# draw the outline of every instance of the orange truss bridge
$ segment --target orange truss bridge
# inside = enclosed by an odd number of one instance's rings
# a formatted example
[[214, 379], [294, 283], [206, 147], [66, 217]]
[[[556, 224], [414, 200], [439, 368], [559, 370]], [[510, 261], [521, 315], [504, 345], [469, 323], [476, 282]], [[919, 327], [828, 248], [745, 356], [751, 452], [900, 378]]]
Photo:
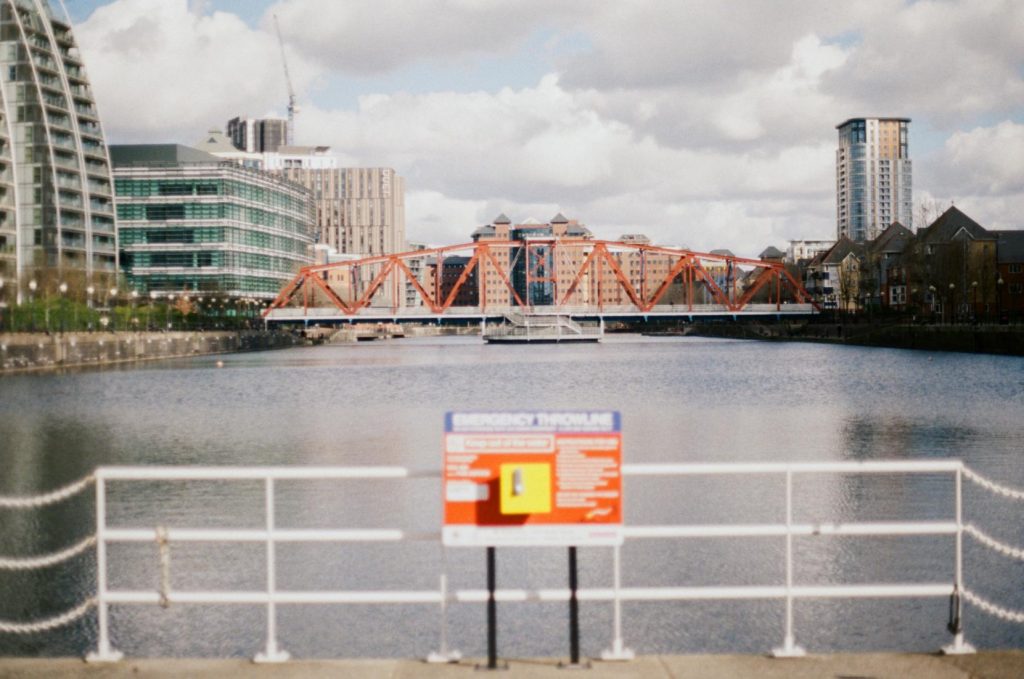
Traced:
[[530, 238], [526, 240], [483, 241], [304, 267], [282, 290], [263, 315], [267, 321], [335, 322], [361, 319], [426, 320], [484, 319], [514, 312], [562, 314], [579, 317], [676, 317], [760, 315], [807, 315], [819, 311], [818, 304], [781, 262], [758, 260], [627, 242], [556, 238]]

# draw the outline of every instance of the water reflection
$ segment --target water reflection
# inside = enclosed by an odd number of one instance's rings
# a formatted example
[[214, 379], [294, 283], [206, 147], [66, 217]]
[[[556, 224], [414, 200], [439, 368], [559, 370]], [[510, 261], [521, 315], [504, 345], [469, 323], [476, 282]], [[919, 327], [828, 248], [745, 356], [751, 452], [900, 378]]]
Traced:
[[[474, 338], [423, 339], [198, 358], [102, 372], [0, 378], [0, 494], [56, 488], [102, 464], [391, 465], [438, 469], [445, 410], [602, 407], [622, 411], [627, 462], [962, 458], [988, 476], [1023, 487], [1024, 362], [1014, 358], [673, 338], [612, 337], [597, 346], [491, 347]], [[282, 606], [279, 625], [282, 645], [297, 656], [420, 656], [435, 648], [439, 632], [435, 606]], [[643, 652], [765, 651], [782, 640], [782, 604], [763, 602], [632, 603], [624, 606], [626, 642]], [[279, 483], [278, 525], [293, 527], [393, 527], [416, 531], [438, 530], [441, 504], [436, 480]], [[686, 479], [649, 477], [626, 479], [626, 521], [633, 524], [782, 522], [785, 515], [784, 485], [779, 477]], [[892, 648], [932, 651], [944, 642], [945, 600], [808, 601], [797, 604], [797, 641], [812, 650]], [[253, 655], [262, 645], [265, 623], [261, 607], [176, 606], [169, 609], [120, 606], [112, 614], [114, 644], [131, 655]], [[783, 540], [637, 540], [622, 549], [626, 585], [780, 584], [784, 577]], [[794, 494], [796, 521], [949, 520], [953, 489], [948, 475], [852, 476], [800, 475]], [[435, 543], [302, 545], [279, 552], [281, 588], [424, 589], [436, 586], [442, 551]], [[816, 536], [796, 539], [798, 584], [884, 581], [942, 582], [951, 580], [952, 538], [839, 538]], [[111, 485], [112, 525], [258, 527], [263, 519], [262, 488], [254, 483], [122, 484]], [[94, 559], [89, 555], [51, 571], [0, 578], [0, 619], [25, 619], [70, 607], [95, 588]], [[261, 588], [264, 565], [261, 546], [173, 545], [173, 587]], [[43, 512], [0, 512], [0, 555], [42, 553], [71, 543], [92, 531], [92, 499], [87, 496]], [[531, 603], [501, 607], [502, 652], [511, 655], [565, 655], [564, 605]], [[499, 554], [500, 587], [564, 587], [564, 549], [504, 549]], [[29, 638], [0, 636], [0, 654], [80, 655], [95, 643], [94, 623], [89, 619], [65, 630]], [[1021, 567], [969, 543], [966, 560], [971, 585], [1024, 609], [1012, 583], [1020, 581]], [[155, 589], [158, 576], [156, 548], [147, 544], [112, 548], [111, 585]], [[1019, 509], [969, 487], [967, 512], [1002, 540], [1024, 545]], [[451, 608], [451, 636], [466, 653], [484, 653], [481, 606], [465, 604]], [[969, 637], [981, 646], [1021, 646], [1022, 631], [968, 611]], [[483, 588], [483, 550], [461, 549], [448, 554], [453, 588]], [[583, 605], [583, 651], [595, 655], [609, 643], [610, 605]], [[612, 579], [609, 550], [581, 551], [582, 586], [607, 586]]]

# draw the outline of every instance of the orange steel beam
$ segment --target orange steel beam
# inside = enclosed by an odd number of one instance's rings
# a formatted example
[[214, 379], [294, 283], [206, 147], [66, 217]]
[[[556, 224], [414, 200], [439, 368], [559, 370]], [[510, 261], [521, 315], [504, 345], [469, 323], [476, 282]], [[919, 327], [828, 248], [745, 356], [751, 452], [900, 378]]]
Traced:
[[[526, 305], [515, 289], [510, 275], [519, 259], [525, 255], [528, 280], [558, 283], [557, 258], [560, 249], [577, 246], [587, 249], [587, 254], [567, 289], [555, 291], [555, 304], [566, 305], [588, 272], [597, 294], [596, 306], [603, 309], [604, 299], [603, 272], [605, 265], [610, 267], [616, 281], [639, 311], [650, 311], [662, 298], [676, 277], [682, 275], [684, 286], [688, 287], [688, 302], [692, 310], [694, 281], [702, 283], [717, 303], [732, 311], [741, 311], [772, 276], [776, 277], [776, 304], [780, 304], [783, 284], [801, 304], [809, 301], [820, 312], [820, 307], [802, 285], [782, 265], [750, 259], [656, 246], [597, 240], [551, 238], [522, 241], [492, 241], [468, 243], [305, 267], [284, 287], [264, 313], [288, 305], [302, 289], [304, 307], [309, 308], [310, 296], [309, 277], [343, 313], [353, 315], [368, 305], [389, 276], [399, 269], [412, 284], [423, 301], [435, 313], [442, 313], [453, 305], [454, 299], [476, 269], [485, 275], [483, 263], [490, 263], [520, 308]], [[641, 266], [640, 293], [613, 256], [613, 252], [639, 252], [643, 264], [647, 264], [648, 254], [659, 254], [679, 258], [651, 296], [647, 297], [646, 266]], [[474, 254], [445, 300], [441, 296], [443, 259], [445, 254], [468, 250]], [[436, 257], [435, 293], [432, 297], [405, 263], [408, 259]], [[321, 280], [320, 274], [335, 269], [346, 269], [353, 292], [353, 302], [346, 302]], [[753, 287], [737, 298], [736, 269], [741, 265], [763, 269]], [[731, 272], [729, 290], [722, 290], [704, 266], [704, 262], [718, 262], [726, 265]], [[352, 279], [361, 267], [381, 264], [381, 268], [363, 294], [356, 294], [358, 281]], [[515, 250], [507, 269], [498, 262], [493, 253], [499, 249]], [[548, 252], [555, 262], [546, 269], [547, 259], [531, 261], [531, 254], [541, 247], [549, 248]], [[484, 297], [480, 301], [482, 307], [486, 307], [487, 281], [482, 278], [478, 283]], [[400, 276], [395, 276], [394, 285], [400, 287]], [[596, 304], [591, 295], [590, 304]]]
[[606, 246], [602, 244], [599, 246], [602, 251], [602, 256], [608, 263], [611, 268], [616, 279], [620, 285], [627, 293], [634, 305], [639, 309], [643, 310], [643, 305], [631, 283], [621, 270], [617, 263], [608, 251]]
[[382, 268], [380, 272], [375, 276], [371, 283], [361, 297], [359, 297], [352, 308], [356, 311], [369, 305], [373, 296], [386, 279], [387, 275], [391, 272], [394, 266], [394, 262], [390, 260], [383, 260], [387, 262]]
[[463, 270], [442, 306], [442, 311], [450, 308], [458, 292], [462, 286], [469, 277], [479, 260], [479, 251], [474, 249], [474, 254]]
[[398, 259], [394, 262], [402, 271], [412, 284], [417, 292], [423, 300], [431, 309], [435, 313], [440, 313], [441, 309], [430, 296], [403, 260]]
[[525, 306], [522, 300], [516, 291], [511, 281], [504, 270], [494, 258], [489, 247], [483, 247], [482, 250], [485, 258], [489, 261], [501, 278], [517, 303], [520, 307]]
[[582, 263], [573, 280], [566, 292], [561, 302], [561, 305], [565, 305], [577, 287], [591, 262], [597, 253], [596, 249], [592, 248]]
[[303, 268], [288, 284], [284, 286], [275, 299], [262, 314], [264, 318], [269, 314], [272, 309], [284, 306], [287, 302], [291, 300], [294, 294], [303, 283], [305, 279], [305, 273]]
[[707, 288], [711, 291], [713, 297], [722, 305], [733, 312], [739, 309], [732, 303], [729, 297], [715, 282], [713, 278], [700, 262], [698, 259], [693, 259], [691, 267], [692, 273], [698, 274]]
[[336, 293], [329, 285], [326, 281], [322, 280], [320, 276], [314, 275], [310, 277], [316, 285], [321, 288], [330, 300], [341, 310], [347, 314], [351, 314], [354, 310], [347, 305]]
[[666, 276], [662, 281], [650, 300], [646, 300], [644, 311], [648, 311], [652, 308], [668, 289], [675, 278], [687, 268], [690, 257], [684, 254], [670, 270]]
[[752, 285], [750, 286], [737, 303], [737, 306], [742, 307], [749, 303], [761, 288], [765, 286], [770, 281], [777, 276], [777, 272], [772, 267], [764, 267]]

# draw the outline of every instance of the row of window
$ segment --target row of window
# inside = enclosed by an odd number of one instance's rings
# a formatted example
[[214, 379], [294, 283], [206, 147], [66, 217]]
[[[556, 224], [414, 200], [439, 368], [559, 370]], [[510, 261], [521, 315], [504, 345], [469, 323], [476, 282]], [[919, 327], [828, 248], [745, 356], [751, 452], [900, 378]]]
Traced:
[[283, 191], [277, 191], [250, 183], [227, 179], [139, 179], [115, 178], [115, 191], [117, 196], [132, 197], [173, 196], [230, 196], [261, 203], [270, 207], [296, 212], [305, 213], [309, 206], [308, 202], [299, 196]]
[[118, 219], [127, 220], [167, 221], [172, 220], [218, 220], [229, 219], [306, 235], [309, 229], [309, 223], [276, 212], [228, 203], [183, 203], [153, 204], [117, 203]]
[[145, 295], [151, 290], [179, 292], [183, 291], [252, 294], [261, 294], [274, 295], [279, 292], [282, 282], [281, 278], [227, 274], [203, 275], [198, 272], [194, 274], [180, 274], [170, 275], [166, 274], [138, 275], [128, 274], [129, 286]]
[[207, 267], [248, 269], [287, 274], [293, 273], [300, 266], [295, 260], [263, 254], [225, 251], [191, 251], [187, 252], [121, 252], [121, 263], [126, 269], [154, 267], [202, 268]]
[[136, 229], [126, 227], [120, 231], [120, 242], [123, 247], [136, 245], [161, 244], [228, 243], [234, 245], [272, 250], [283, 253], [290, 253], [306, 257], [309, 253], [309, 244], [306, 240], [284, 237], [246, 229], [218, 226], [206, 227], [183, 227]]

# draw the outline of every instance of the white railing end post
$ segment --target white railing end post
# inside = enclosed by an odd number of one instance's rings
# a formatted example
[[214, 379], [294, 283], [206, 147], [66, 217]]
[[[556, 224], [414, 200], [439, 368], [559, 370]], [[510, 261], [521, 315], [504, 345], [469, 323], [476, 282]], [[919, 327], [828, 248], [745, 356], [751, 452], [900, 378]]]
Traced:
[[270, 644], [265, 651], [256, 654], [253, 659], [254, 663], [264, 664], [269, 663], [282, 663], [288, 661], [291, 657], [288, 652], [277, 648], [276, 644]]
[[635, 660], [635, 652], [631, 649], [623, 646], [621, 639], [616, 639], [613, 643], [613, 647], [602, 651], [600, 656], [602, 661], [622, 662]]
[[88, 653], [84, 658], [86, 663], [104, 663], [117, 662], [122, 660], [125, 655], [121, 652], [112, 650], [109, 647], [105, 648], [99, 648], [97, 651]]
[[973, 654], [977, 652], [975, 647], [964, 640], [963, 632], [955, 634], [953, 643], [945, 646], [941, 648], [941, 653], [945, 655], [964, 655]]
[[432, 664], [450, 664], [459, 662], [463, 657], [462, 653], [455, 650], [442, 652], [438, 651], [431, 652], [426, 658], [426, 662]]
[[774, 658], [797, 658], [806, 656], [806, 651], [803, 647], [796, 645], [793, 636], [786, 635], [783, 646], [772, 649], [771, 656]]

